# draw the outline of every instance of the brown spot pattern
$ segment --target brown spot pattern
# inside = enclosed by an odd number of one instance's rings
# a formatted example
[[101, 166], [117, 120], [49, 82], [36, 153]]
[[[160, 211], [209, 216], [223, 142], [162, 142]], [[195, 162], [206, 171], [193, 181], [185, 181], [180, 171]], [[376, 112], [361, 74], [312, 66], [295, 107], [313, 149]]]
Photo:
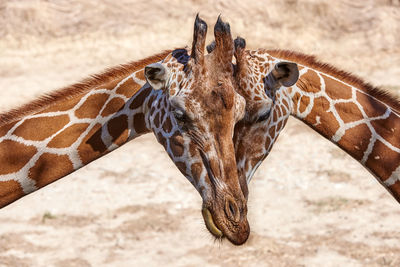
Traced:
[[358, 92], [357, 90], [356, 94], [356, 98], [359, 103], [362, 103], [363, 109], [369, 118], [370, 117], [374, 117], [381, 116], [385, 113], [387, 108], [384, 104], [377, 101], [370, 96], [369, 96], [364, 93]]
[[291, 110], [289, 108], [289, 106], [288, 102], [284, 99], [283, 98], [282, 103], [286, 108], [287, 110]]
[[384, 181], [389, 178], [392, 173], [396, 168], [400, 159], [400, 154], [388, 148], [388, 147], [378, 140], [377, 140], [374, 145], [373, 149], [366, 162], [367, 166]]
[[301, 113], [305, 111], [308, 106], [310, 102], [310, 97], [306, 96], [303, 95], [300, 99], [300, 103], [299, 110]]
[[341, 99], [351, 99], [352, 97], [352, 91], [350, 86], [346, 85], [342, 82], [333, 79], [323, 74], [321, 74], [324, 80], [325, 80], [326, 92], [329, 97], [334, 100]]
[[27, 140], [41, 141], [49, 137], [57, 132], [63, 128], [69, 121], [68, 115], [60, 115], [62, 116], [46, 117], [34, 118], [26, 120], [19, 126], [15, 129], [14, 134], [23, 138]]
[[29, 171], [29, 177], [36, 181], [36, 186], [41, 187], [45, 186], [66, 175], [70, 173], [74, 170], [71, 162], [68, 156], [64, 155], [56, 155], [48, 153], [44, 153], [38, 160], [35, 165]]
[[[152, 105], [154, 100], [155, 100], [156, 97], [153, 95], [151, 97], [150, 95], [148, 102], [147, 103], [147, 107], [150, 109]], [[152, 108], [151, 113], [155, 111], [153, 110]]]
[[335, 106], [336, 110], [338, 113], [340, 117], [345, 123], [352, 122], [360, 120], [364, 119], [363, 118], [361, 111], [359, 109], [356, 104], [352, 103], [336, 103]]
[[16, 181], [10, 180], [12, 181], [0, 181], [0, 208], [1, 208], [25, 195], [19, 183]]
[[142, 113], [138, 113], [134, 115], [133, 120], [133, 125], [136, 133], [138, 134], [142, 134], [148, 132], [149, 130], [146, 126], [144, 114]]
[[153, 121], [156, 128], [159, 128], [160, 126], [160, 112], [157, 112], [155, 116]]
[[78, 138], [87, 128], [90, 125], [86, 123], [79, 123], [71, 126], [67, 128], [57, 135], [49, 142], [47, 146], [49, 147], [56, 148], [65, 148], [71, 146]]
[[15, 172], [21, 169], [35, 154], [38, 150], [33, 146], [27, 146], [15, 141], [5, 140], [0, 143], [0, 175], [11, 173]]
[[128, 120], [127, 122], [128, 117], [125, 115], [121, 115], [117, 117], [110, 120], [107, 125], [108, 131], [112, 137], [112, 141], [119, 146], [126, 142], [128, 138]]
[[5, 124], [5, 125], [0, 126], [0, 136], [3, 136], [7, 134], [8, 132], [18, 121], [16, 121], [14, 122]]
[[[193, 163], [190, 168], [192, 176], [192, 177], [197, 178], [199, 178], [201, 176], [202, 168], [202, 164], [198, 162], [197, 163]], [[197, 180], [196, 182], [198, 182]]]
[[277, 131], [280, 131], [282, 126], [282, 121], [279, 121], [278, 125], [277, 126]]
[[183, 155], [184, 151], [184, 140], [182, 136], [180, 135], [174, 135], [170, 140], [170, 147], [173, 153], [176, 157], [179, 157]]
[[142, 70], [135, 73], [136, 78], [141, 80], [146, 81], [145, 75], [144, 74], [144, 70]]
[[[183, 162], [178, 162], [180, 161], [176, 162], [175, 163], [175, 164], [182, 173], [186, 176], [188, 176], [189, 175], [186, 170], [186, 164]], [[198, 177], [192, 176], [193, 178], [197, 178]]]
[[300, 77], [300, 80], [299, 85], [303, 84], [306, 85], [307, 89], [306, 91], [309, 92], [316, 93], [320, 91], [321, 89], [320, 77], [319, 77], [315, 71], [308, 69], [308, 71]]
[[308, 116], [305, 119], [307, 123], [312, 125], [316, 123], [317, 122], [316, 117], [316, 116], [320, 116], [328, 110], [330, 105], [329, 101], [325, 98], [321, 97], [314, 99], [314, 104], [312, 109]]
[[371, 123], [377, 133], [381, 136], [387, 141], [393, 145], [398, 146], [399, 142], [400, 132], [400, 121], [399, 117], [391, 113], [387, 119], [377, 120], [371, 121]]
[[133, 110], [139, 108], [137, 107], [141, 107], [146, 98], [150, 93], [151, 92], [151, 88], [144, 88], [137, 94], [139, 95], [136, 95], [129, 108]]
[[293, 109], [294, 107], [294, 112], [297, 112], [297, 107], [299, 103], [300, 95], [301, 97], [300, 93], [296, 92], [294, 95], [292, 100], [293, 100], [294, 105]]
[[114, 114], [120, 110], [122, 110], [125, 104], [125, 101], [120, 98], [114, 98], [109, 101], [104, 109], [101, 114], [101, 116], [105, 117], [110, 115], [113, 114]]
[[169, 116], [168, 115], [163, 125], [163, 128], [166, 133], [170, 133], [172, 129], [172, 124]]
[[105, 152], [107, 148], [103, 142], [101, 138], [101, 134], [102, 126], [101, 124], [96, 124], [89, 132], [87, 136], [83, 139], [82, 143], [79, 145], [78, 149], [78, 153], [84, 165], [95, 159], [99, 157]]
[[132, 78], [130, 78], [127, 80], [122, 84], [119, 87], [116, 91], [117, 94], [120, 94], [126, 96], [127, 98], [131, 98], [135, 93], [137, 93], [141, 86], [135, 82], [134, 81]]
[[270, 126], [269, 133], [269, 134], [271, 138], [274, 138], [275, 134], [275, 125], [271, 127]]
[[95, 118], [99, 115], [100, 111], [104, 105], [107, 100], [109, 96], [108, 94], [95, 94], [90, 96], [89, 96], [79, 109], [75, 110], [75, 115], [79, 118]]
[[277, 121], [279, 117], [278, 114], [278, 109], [274, 109], [273, 114], [272, 121], [275, 122]]
[[340, 126], [335, 117], [332, 113], [326, 113], [321, 115], [320, 121], [321, 123], [315, 127], [317, 131], [321, 133], [322, 135], [328, 137], [326, 138], [331, 138], [336, 132], [339, 128], [339, 126]]
[[194, 157], [197, 153], [197, 147], [194, 143], [190, 143], [189, 146], [189, 153], [190, 157]]
[[280, 118], [282, 116], [281, 109], [280, 108], [276, 108], [278, 118]]
[[172, 83], [169, 89], [169, 93], [170, 95], [174, 95], [176, 92], [176, 86], [177, 88], [176, 83]]
[[339, 146], [346, 151], [353, 157], [357, 160], [361, 160], [363, 158], [364, 152], [367, 148], [372, 134], [367, 125], [361, 124], [357, 126], [347, 130], [344, 135], [338, 143]]
[[335, 134], [340, 125], [335, 117], [331, 112], [327, 112], [330, 104], [328, 100], [322, 97], [314, 98], [314, 104], [312, 109], [309, 115], [305, 118], [306, 124], [312, 125], [316, 123], [317, 121], [316, 117], [319, 116], [320, 118], [320, 124], [314, 127], [317, 131], [328, 138], [329, 138]]

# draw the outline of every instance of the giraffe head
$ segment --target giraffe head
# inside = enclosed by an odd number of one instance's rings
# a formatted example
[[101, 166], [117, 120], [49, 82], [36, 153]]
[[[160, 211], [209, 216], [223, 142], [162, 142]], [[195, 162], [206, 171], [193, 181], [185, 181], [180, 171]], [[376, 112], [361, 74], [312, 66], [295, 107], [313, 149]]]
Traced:
[[249, 233], [249, 226], [247, 220], [247, 201], [243, 193], [243, 189], [239, 183], [235, 158], [235, 153], [232, 139], [235, 123], [244, 116], [245, 100], [235, 91], [234, 84], [232, 60], [234, 48], [229, 25], [218, 18], [214, 31], [216, 42], [215, 50], [209, 56], [204, 53], [207, 24], [197, 16], [194, 25], [194, 35], [192, 48], [190, 53], [185, 49], [179, 49], [174, 51], [161, 62], [148, 65], [145, 69], [145, 76], [148, 83], [154, 88], [149, 98], [151, 103], [148, 121], [158, 140], [165, 148], [171, 158], [180, 170], [198, 190], [203, 199], [202, 212], [208, 230], [217, 238], [227, 237], [233, 244], [242, 244], [247, 240]]
[[246, 109], [244, 118], [240, 122], [236, 124], [234, 138], [240, 183], [248, 183], [256, 170], [261, 163], [267, 156], [280, 132], [284, 128], [291, 111], [290, 87], [294, 85], [298, 80], [299, 76], [299, 71], [296, 63], [284, 61], [271, 57], [265, 50], [249, 51], [245, 50], [245, 40], [239, 37], [235, 41], [235, 53], [236, 63], [234, 76], [238, 85], [238, 92], [246, 99]]

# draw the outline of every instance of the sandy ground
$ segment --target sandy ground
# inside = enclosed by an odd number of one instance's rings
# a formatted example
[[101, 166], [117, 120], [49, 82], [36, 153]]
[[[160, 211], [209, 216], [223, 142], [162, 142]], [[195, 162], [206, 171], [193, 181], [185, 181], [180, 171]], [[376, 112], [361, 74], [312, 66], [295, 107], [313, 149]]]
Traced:
[[[252, 232], [245, 246], [235, 247], [227, 242], [216, 242], [206, 230], [200, 212], [201, 198], [187, 180], [181, 175], [151, 134], [141, 137], [70, 175], [0, 210], [0, 266], [308, 266], [400, 266], [400, 206], [360, 165], [329, 142], [320, 137], [300, 122], [292, 119], [280, 137], [271, 154], [258, 170], [250, 185], [249, 216]], [[220, 12], [231, 24], [233, 34], [245, 37], [249, 47], [288, 48], [317, 55], [323, 60], [350, 71], [397, 94], [400, 89], [400, 2], [396, 0], [356, 1], [279, 0], [273, 1], [174, 1], [164, 2], [152, 0], [144, 1], [54, 1], [0, 1], [0, 62], [0, 111], [7, 110], [56, 88], [69, 84], [112, 65], [142, 58], [162, 50], [190, 44], [194, 15], [199, 11], [211, 27]]]

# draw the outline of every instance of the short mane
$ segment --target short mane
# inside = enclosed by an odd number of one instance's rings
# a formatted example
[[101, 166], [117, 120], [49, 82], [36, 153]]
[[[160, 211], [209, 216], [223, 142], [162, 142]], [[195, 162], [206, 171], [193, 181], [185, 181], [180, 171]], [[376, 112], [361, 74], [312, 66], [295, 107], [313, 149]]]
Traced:
[[399, 113], [400, 113], [400, 103], [398, 98], [387, 91], [374, 86], [364, 81], [360, 78], [348, 72], [338, 69], [332, 65], [320, 62], [316, 57], [312, 55], [308, 55], [298, 52], [287, 50], [263, 50], [267, 53], [274, 57], [291, 61], [295, 62], [325, 73], [362, 90], [388, 105]]
[[140, 69], [151, 63], [164, 59], [173, 50], [168, 50], [141, 60], [119, 65], [105, 70], [104, 72], [90, 76], [82, 81], [77, 83], [44, 95], [20, 107], [11, 110], [0, 115], [0, 126], [17, 120], [27, 115], [35, 113], [48, 106], [49, 102], [54, 103], [64, 100], [85, 92], [116, 79], [126, 77], [136, 70]]

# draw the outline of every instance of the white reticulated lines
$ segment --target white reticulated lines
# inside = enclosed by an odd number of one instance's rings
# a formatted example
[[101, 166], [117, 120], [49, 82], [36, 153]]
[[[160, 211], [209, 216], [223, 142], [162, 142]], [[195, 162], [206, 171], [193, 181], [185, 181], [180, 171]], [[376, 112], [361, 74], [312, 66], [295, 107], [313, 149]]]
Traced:
[[[101, 137], [109, 152], [119, 146], [114, 144], [106, 126], [107, 122], [113, 117], [127, 114], [128, 120], [132, 120], [134, 114], [139, 112], [139, 108], [135, 110], [129, 110], [129, 104], [133, 101], [134, 97], [130, 98], [116, 92], [120, 86], [130, 79], [137, 81], [136, 74], [138, 71], [133, 73], [118, 83], [116, 87], [111, 90], [98, 88], [95, 88], [87, 92], [74, 107], [69, 110], [43, 113], [38, 113], [24, 117], [13, 126], [4, 136], [0, 137], [0, 142], [7, 140], [15, 141], [27, 146], [32, 146], [36, 148], [36, 152], [23, 167], [16, 172], [0, 175], [0, 181], [8, 181], [13, 180], [19, 182], [24, 193], [29, 193], [38, 189], [35, 180], [29, 178], [29, 170], [35, 165], [38, 160], [44, 153], [48, 153], [56, 155], [66, 155], [71, 162], [74, 170], [84, 166], [78, 152], [78, 148], [82, 141], [97, 123], [102, 125], [103, 129]], [[47, 118], [61, 116], [66, 114], [70, 120], [63, 127], [43, 140], [38, 141], [28, 140], [20, 136], [14, 134], [15, 130], [21, 125], [28, 120], [38, 118]], [[79, 123], [88, 124], [88, 126], [72, 144], [64, 148], [56, 148], [47, 146], [56, 136], [71, 126]], [[98, 94], [107, 94], [108, 98], [98, 114], [95, 118], [78, 118], [75, 113], [86, 101], [89, 97]], [[109, 102], [116, 98], [121, 98], [125, 103], [124, 108], [116, 113], [105, 116], [100, 115]], [[142, 85], [144, 82], [140, 80]]]

